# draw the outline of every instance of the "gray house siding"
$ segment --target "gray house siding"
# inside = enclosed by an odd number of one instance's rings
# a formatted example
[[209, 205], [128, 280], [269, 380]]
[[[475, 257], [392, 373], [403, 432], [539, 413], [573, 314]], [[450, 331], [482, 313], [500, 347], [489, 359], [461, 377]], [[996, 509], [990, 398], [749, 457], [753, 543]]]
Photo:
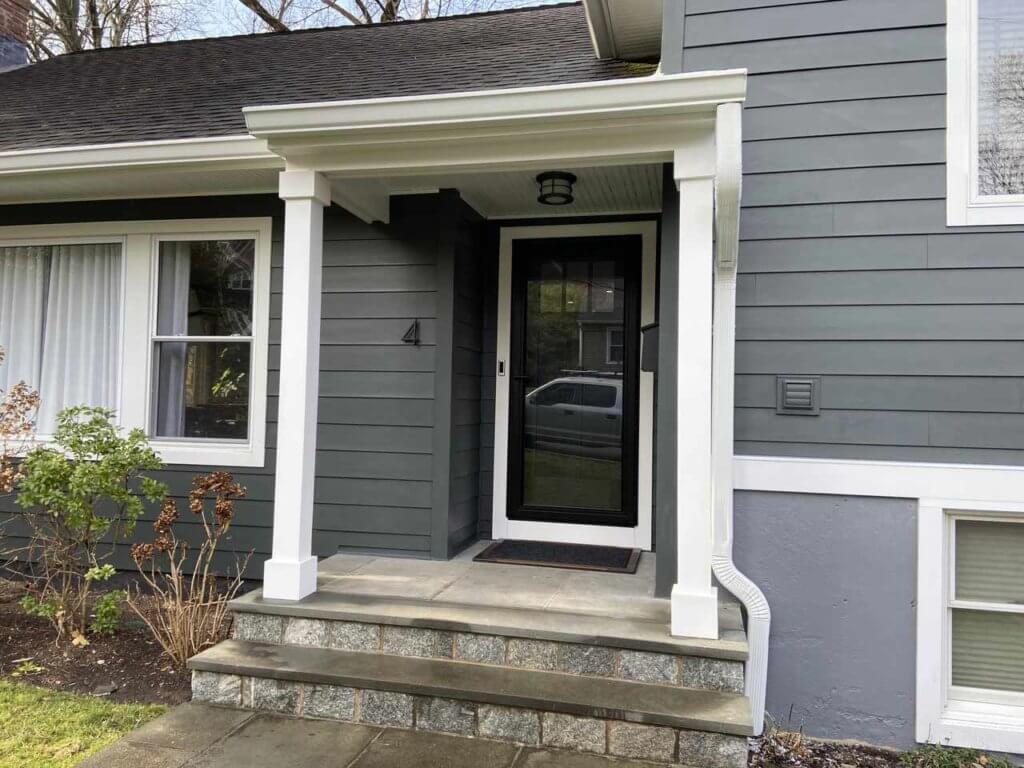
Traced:
[[[439, 195], [425, 195], [394, 199], [391, 225], [366, 225], [337, 207], [325, 210], [319, 418], [313, 547], [315, 555], [331, 555], [340, 549], [430, 557], [435, 533], [432, 520], [434, 473], [440, 465], [446, 472], [450, 459], [434, 457], [434, 444], [439, 257], [444, 226], [456, 234], [446, 236], [461, 262], [468, 261], [457, 208], [444, 220]], [[267, 446], [265, 466], [230, 470], [249, 491], [232, 528], [232, 546], [236, 552], [253, 551], [249, 574], [260, 576], [262, 562], [270, 556], [279, 370], [283, 205], [274, 195], [118, 201], [0, 207], [0, 226], [68, 222], [258, 216], [273, 216]], [[461, 432], [474, 431], [472, 395], [464, 405], [460, 394], [459, 459], [458, 489], [473, 485], [473, 444], [462, 441]], [[159, 473], [177, 498], [186, 498], [193, 475], [220, 467], [175, 465]], [[475, 516], [464, 512], [475, 500], [460, 495], [456, 544], [462, 546], [465, 529], [476, 529]], [[16, 519], [4, 529], [5, 545], [22, 545], [26, 531]], [[400, 337], [415, 319], [420, 322], [421, 344], [404, 344]], [[201, 531], [185, 515], [181, 522], [183, 535], [196, 541]], [[149, 536], [152, 509], [140, 524], [137, 536]], [[13, 498], [0, 499], [0, 510], [9, 513], [16, 509]], [[472, 365], [462, 361], [456, 382], [471, 374]], [[444, 543], [450, 539], [446, 519], [437, 534]], [[472, 291], [463, 285], [458, 293], [461, 308]], [[117, 557], [118, 565], [130, 566], [126, 548]], [[460, 320], [472, 317], [471, 303], [459, 313]]]
[[[1001, 229], [948, 229], [945, 225], [945, 5], [943, 0], [841, 0], [781, 3], [776, 0], [686, 0], [682, 65], [686, 71], [738, 67], [750, 70], [745, 111], [744, 180], [737, 324], [736, 452], [748, 454], [1006, 464], [1024, 464], [1024, 236]], [[775, 376], [781, 374], [822, 375], [820, 417], [776, 415]]]

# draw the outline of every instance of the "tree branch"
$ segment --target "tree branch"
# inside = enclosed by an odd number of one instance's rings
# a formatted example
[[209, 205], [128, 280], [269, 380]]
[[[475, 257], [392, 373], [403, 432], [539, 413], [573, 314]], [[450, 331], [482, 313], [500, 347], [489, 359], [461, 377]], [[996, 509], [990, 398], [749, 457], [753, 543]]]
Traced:
[[239, 0], [240, 3], [247, 8], [257, 16], [269, 27], [273, 30], [279, 32], [285, 32], [290, 31], [288, 26], [279, 18], [265, 8], [259, 0]]

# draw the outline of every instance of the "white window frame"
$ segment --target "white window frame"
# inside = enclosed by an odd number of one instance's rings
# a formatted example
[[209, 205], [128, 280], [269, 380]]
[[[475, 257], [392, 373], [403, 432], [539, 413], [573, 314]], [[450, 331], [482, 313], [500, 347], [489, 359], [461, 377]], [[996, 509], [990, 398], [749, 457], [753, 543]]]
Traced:
[[977, 60], [978, 0], [947, 0], [947, 224], [952, 226], [1024, 224], [1024, 195], [978, 195], [977, 174], [978, 143], [977, 138]]
[[0, 246], [49, 245], [88, 243], [121, 243], [122, 291], [119, 394], [116, 406], [118, 425], [127, 429], [139, 427], [149, 432], [155, 395], [152, 379], [156, 311], [158, 250], [160, 241], [250, 239], [255, 240], [255, 258], [253, 280], [253, 318], [248, 441], [150, 438], [151, 444], [166, 464], [189, 464], [231, 467], [263, 467], [265, 460], [265, 447], [269, 336], [272, 220], [268, 217], [218, 219], [188, 219], [98, 222], [0, 227]]
[[[611, 365], [623, 365], [623, 360], [613, 360], [612, 357], [611, 351], [613, 347], [619, 347], [624, 349], [624, 330], [622, 329], [610, 327], [606, 329], [606, 350], [605, 363]], [[613, 344], [612, 341], [613, 334], [617, 332], [622, 333], [623, 335], [623, 343], [619, 344]]]
[[[964, 519], [1024, 524], [1024, 504], [922, 498], [919, 505], [918, 528], [918, 582], [916, 739], [921, 742], [1013, 753], [1024, 753], [1024, 697], [1011, 692], [979, 691], [953, 686], [951, 680], [951, 609], [964, 606], [954, 599], [955, 522]], [[999, 603], [992, 610], [1015, 610]], [[986, 604], [971, 602], [971, 608], [986, 608]]]

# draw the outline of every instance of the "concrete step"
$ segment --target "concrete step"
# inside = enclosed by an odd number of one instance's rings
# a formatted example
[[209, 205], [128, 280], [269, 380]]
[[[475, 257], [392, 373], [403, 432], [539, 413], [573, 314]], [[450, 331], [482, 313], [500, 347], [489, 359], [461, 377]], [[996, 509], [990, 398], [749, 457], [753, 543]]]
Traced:
[[722, 768], [741, 768], [746, 762], [746, 737], [752, 733], [750, 703], [742, 695], [533, 670], [483, 665], [447, 659], [421, 658], [229, 640], [194, 657], [188, 664], [193, 671], [193, 693], [195, 700], [291, 714], [452, 733], [656, 761]]
[[[363, 595], [349, 595], [320, 591], [298, 602], [265, 601], [257, 592], [232, 602], [235, 619], [233, 638], [249, 641], [419, 657], [442, 658], [486, 664], [737, 693], [744, 691], [744, 661], [747, 655], [746, 635], [739, 629], [724, 629], [722, 638], [709, 640], [672, 637], [665, 623], [537, 609], [509, 608]], [[728, 615], [728, 603], [722, 625], [741, 627], [740, 617]]]

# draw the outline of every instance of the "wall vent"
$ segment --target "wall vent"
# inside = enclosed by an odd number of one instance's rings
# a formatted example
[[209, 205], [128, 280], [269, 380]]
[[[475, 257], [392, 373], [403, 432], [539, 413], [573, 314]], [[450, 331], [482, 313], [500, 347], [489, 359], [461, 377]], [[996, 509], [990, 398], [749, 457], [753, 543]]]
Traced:
[[815, 416], [820, 414], [820, 402], [821, 376], [800, 376], [784, 375], [777, 377], [777, 402], [776, 413], [783, 415], [796, 415]]

